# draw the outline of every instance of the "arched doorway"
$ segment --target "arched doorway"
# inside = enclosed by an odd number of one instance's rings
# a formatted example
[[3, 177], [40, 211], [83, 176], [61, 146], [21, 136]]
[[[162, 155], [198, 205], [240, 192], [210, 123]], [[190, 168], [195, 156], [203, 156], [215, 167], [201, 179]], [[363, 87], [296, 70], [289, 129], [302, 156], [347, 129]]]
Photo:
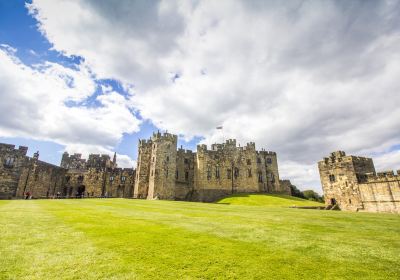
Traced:
[[83, 197], [84, 197], [85, 190], [85, 186], [84, 185], [80, 185], [77, 190], [78, 197], [82, 198]]

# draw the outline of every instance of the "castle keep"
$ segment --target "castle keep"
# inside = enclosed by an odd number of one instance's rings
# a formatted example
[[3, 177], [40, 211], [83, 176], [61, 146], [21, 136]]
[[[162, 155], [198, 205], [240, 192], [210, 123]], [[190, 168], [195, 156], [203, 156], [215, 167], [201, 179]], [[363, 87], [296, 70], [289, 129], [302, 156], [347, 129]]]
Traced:
[[341, 151], [333, 152], [332, 154], [318, 163], [321, 181], [325, 198], [325, 202], [329, 208], [337, 204], [341, 210], [378, 212], [385, 212], [400, 213], [400, 170], [397, 170], [397, 175], [392, 171], [382, 172], [376, 173], [372, 158], [352, 156], [346, 156], [345, 152]]
[[222, 144], [213, 144], [209, 150], [206, 145], [197, 145], [197, 152], [177, 148], [177, 136], [167, 133], [155, 133], [149, 140], [139, 140], [139, 149], [135, 182], [134, 198], [204, 201], [213, 201], [221, 197], [235, 193], [245, 193], [270, 192], [290, 193], [289, 187], [280, 186], [276, 153], [267, 151], [256, 151], [254, 143], [249, 143], [243, 147], [238, 147], [235, 140], [228, 140]]

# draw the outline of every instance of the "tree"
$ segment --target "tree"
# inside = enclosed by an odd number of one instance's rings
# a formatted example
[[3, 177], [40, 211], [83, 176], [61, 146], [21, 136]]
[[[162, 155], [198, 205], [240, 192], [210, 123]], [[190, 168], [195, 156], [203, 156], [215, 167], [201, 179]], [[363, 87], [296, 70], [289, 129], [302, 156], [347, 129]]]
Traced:
[[294, 185], [290, 185], [291, 193], [291, 195], [297, 197], [301, 198], [305, 198], [302, 192]]
[[323, 202], [323, 198], [316, 192], [312, 190], [306, 190], [302, 192], [302, 193], [304, 197], [305, 198], [309, 200], [321, 202]]

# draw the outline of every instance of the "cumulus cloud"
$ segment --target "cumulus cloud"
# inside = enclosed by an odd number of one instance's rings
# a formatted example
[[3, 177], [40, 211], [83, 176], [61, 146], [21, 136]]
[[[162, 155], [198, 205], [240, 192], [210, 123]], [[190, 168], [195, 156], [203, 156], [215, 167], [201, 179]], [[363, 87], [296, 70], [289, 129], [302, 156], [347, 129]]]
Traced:
[[27, 7], [39, 23], [39, 29], [49, 40], [55, 49], [69, 55], [79, 55], [85, 58], [85, 64], [100, 78], [114, 78], [120, 80], [131, 93], [130, 104], [139, 110], [142, 116], [162, 128], [190, 137], [203, 136], [208, 144], [221, 138], [214, 128], [223, 124], [225, 136], [238, 138], [240, 142], [255, 141], [258, 145], [278, 152], [283, 177], [290, 177], [296, 182], [317, 186], [319, 180], [315, 163], [333, 150], [342, 149], [350, 153], [370, 154], [386, 150], [400, 142], [400, 101], [398, 72], [400, 74], [400, 4], [396, 1], [167, 1], [153, 2], [117, 1], [57, 1], [35, 0]]
[[[97, 150], [101, 149], [110, 153], [112, 148], [120, 141], [125, 132], [131, 133], [138, 130], [140, 121], [133, 116], [125, 98], [116, 92], [109, 91], [96, 97], [93, 96], [97, 87], [92, 75], [88, 68], [82, 65], [76, 70], [54, 63], [49, 62], [31, 67], [23, 64], [15, 55], [15, 50], [4, 46], [0, 50], [0, 109], [2, 116], [0, 123], [0, 136], [14, 136], [33, 138], [39, 140], [50, 140], [66, 146], [68, 151], [75, 152], [72, 147], [78, 143], [85, 146], [88, 150], [95, 148]], [[99, 104], [94, 107], [87, 103], [89, 97], [94, 99]]]

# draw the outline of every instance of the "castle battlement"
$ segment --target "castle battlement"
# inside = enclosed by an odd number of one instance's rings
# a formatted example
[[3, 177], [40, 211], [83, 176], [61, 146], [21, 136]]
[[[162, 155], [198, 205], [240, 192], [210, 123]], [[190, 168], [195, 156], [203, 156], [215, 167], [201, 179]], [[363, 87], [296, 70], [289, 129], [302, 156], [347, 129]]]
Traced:
[[153, 136], [151, 138], [152, 141], [161, 141], [166, 140], [176, 142], [177, 140], [177, 135], [166, 132], [162, 133], [158, 132], [157, 133], [153, 133]]
[[19, 146], [18, 149], [15, 149], [15, 145], [10, 144], [0, 143], [0, 151], [3, 152], [9, 152], [18, 153], [20, 155], [26, 155], [27, 151], [28, 151], [28, 147], [24, 146]]

